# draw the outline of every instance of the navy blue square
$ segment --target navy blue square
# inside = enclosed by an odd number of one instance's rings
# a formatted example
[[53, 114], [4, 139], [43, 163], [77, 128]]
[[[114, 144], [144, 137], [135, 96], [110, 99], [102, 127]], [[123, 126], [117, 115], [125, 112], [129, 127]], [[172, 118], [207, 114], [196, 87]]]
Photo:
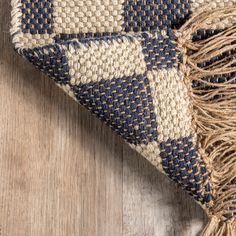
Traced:
[[162, 161], [163, 168], [166, 173], [170, 178], [176, 182], [183, 188], [189, 192], [196, 200], [202, 203], [209, 203], [212, 199], [211, 190], [209, 180], [209, 175], [207, 171], [206, 167], [202, 160], [199, 158], [195, 148], [192, 141], [192, 137], [191, 136], [173, 140], [170, 139], [165, 142], [160, 143], [160, 154]]
[[51, 0], [36, 0], [38, 1], [32, 0], [21, 0], [22, 4], [21, 8], [22, 14], [22, 32], [24, 33], [37, 34], [47, 34], [45, 33], [51, 34], [52, 32], [52, 15], [53, 9]]
[[52, 79], [57, 83], [61, 84], [65, 84], [69, 82], [70, 78], [69, 73], [69, 68], [66, 56], [64, 50], [59, 47], [59, 46], [55, 44], [53, 45], [46, 45], [48, 46], [39, 47], [31, 49], [23, 49], [22, 52], [23, 56], [27, 58], [30, 62], [42, 71], [44, 72]]
[[186, 21], [191, 12], [190, 11], [190, 0], [159, 0], [158, 13], [157, 13], [159, 17], [159, 28], [166, 28], [164, 27], [171, 28], [180, 28], [182, 24]]
[[126, 0], [124, 4], [124, 25], [123, 27], [126, 32], [132, 31], [136, 32], [145, 31], [154, 31], [166, 28], [177, 28], [185, 21], [187, 17], [190, 13], [190, 7], [189, 0]]
[[177, 61], [176, 42], [176, 38], [172, 30], [170, 28], [169, 30], [160, 32], [150, 33], [142, 33], [143, 40], [142, 43], [143, 52], [145, 56], [145, 60], [147, 65], [147, 69], [150, 70], [155, 70], [165, 68], [171, 68], [175, 66], [177, 66]]
[[74, 87], [75, 94], [79, 102], [98, 116], [102, 120], [105, 122], [128, 142], [134, 144], [139, 144], [143, 143], [146, 144], [157, 139], [157, 130], [156, 117], [154, 111], [152, 99], [150, 92], [149, 82], [145, 75], [135, 75], [130, 77], [115, 78], [111, 80], [102, 80], [98, 82], [93, 82], [86, 84], [80, 84]]

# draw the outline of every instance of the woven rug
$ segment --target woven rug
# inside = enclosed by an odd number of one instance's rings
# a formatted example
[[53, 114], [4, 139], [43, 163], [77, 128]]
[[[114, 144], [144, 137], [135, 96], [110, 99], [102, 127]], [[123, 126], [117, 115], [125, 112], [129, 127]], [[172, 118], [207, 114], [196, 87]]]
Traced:
[[208, 236], [233, 235], [236, 211], [236, 67], [236, 0], [12, 0], [12, 26], [11, 31], [13, 43], [17, 52], [49, 76], [52, 80], [75, 100], [84, 106], [113, 129], [118, 134], [134, 149], [191, 195], [203, 208], [209, 216], [209, 222], [201, 235]]

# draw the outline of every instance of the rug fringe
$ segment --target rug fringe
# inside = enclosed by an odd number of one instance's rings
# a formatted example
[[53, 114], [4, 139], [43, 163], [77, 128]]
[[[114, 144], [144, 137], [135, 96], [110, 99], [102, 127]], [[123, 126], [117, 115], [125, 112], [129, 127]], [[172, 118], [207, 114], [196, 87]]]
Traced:
[[[208, 22], [217, 19], [225, 19], [229, 17], [236, 17], [236, 6], [232, 6], [227, 8], [213, 10], [209, 11], [205, 9], [202, 13], [194, 16], [182, 26], [180, 30], [176, 31], [178, 45], [183, 57], [179, 68], [184, 72], [186, 82], [190, 92], [191, 102], [191, 109], [193, 116], [193, 123], [197, 136], [197, 142], [199, 153], [205, 163], [210, 174], [213, 199], [207, 206], [207, 212], [210, 217], [210, 221], [202, 235], [207, 236], [213, 236], [233, 235], [233, 231], [236, 213], [236, 72], [236, 26], [224, 29], [219, 33], [206, 39], [195, 41], [192, 39], [194, 34], [200, 29], [209, 28]], [[229, 78], [219, 82], [211, 80], [212, 76], [221, 76], [223, 75]]]
[[209, 222], [206, 226], [201, 235], [202, 236], [233, 236], [234, 226], [235, 228], [235, 222], [231, 220], [223, 222], [215, 216], [213, 216], [209, 221]]

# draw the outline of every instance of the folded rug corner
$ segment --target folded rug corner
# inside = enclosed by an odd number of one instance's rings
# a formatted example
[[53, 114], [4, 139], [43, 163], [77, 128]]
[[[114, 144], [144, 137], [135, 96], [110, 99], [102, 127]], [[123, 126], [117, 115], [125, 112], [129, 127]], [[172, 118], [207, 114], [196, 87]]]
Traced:
[[133, 148], [190, 194], [204, 209], [209, 217], [209, 222], [201, 235], [214, 236], [233, 235], [236, 212], [236, 6], [236, 0], [89, 0], [12, 0], [12, 22], [11, 33], [14, 46], [17, 52], [46, 74], [75, 100], [84, 106], [113, 129], [117, 133]]

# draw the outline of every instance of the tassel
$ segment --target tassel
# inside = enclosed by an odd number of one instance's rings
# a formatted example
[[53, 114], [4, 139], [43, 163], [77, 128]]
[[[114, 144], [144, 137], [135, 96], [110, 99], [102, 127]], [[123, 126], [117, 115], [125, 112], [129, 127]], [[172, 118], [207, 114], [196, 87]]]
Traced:
[[195, 15], [178, 30], [176, 32], [178, 48], [182, 56], [181, 62], [179, 63], [180, 69], [185, 75], [185, 81], [189, 89], [189, 94], [191, 102], [191, 110], [193, 118], [193, 123], [196, 133], [196, 141], [200, 156], [205, 163], [210, 174], [211, 185], [213, 200], [208, 204], [203, 206], [210, 218], [211, 219], [201, 235], [206, 236], [232, 236], [235, 223], [236, 209], [236, 56], [236, 25], [230, 26], [220, 30], [214, 35], [205, 39], [197, 40], [193, 41], [193, 35], [201, 29], [211, 28], [212, 22], [225, 21], [230, 18], [236, 17], [236, 5], [227, 8], [210, 10], [204, 9], [202, 13]]
[[209, 222], [203, 231], [201, 235], [202, 236], [233, 236], [233, 231], [235, 224], [233, 220], [229, 220], [224, 222], [223, 220], [223, 222], [215, 216], [213, 216], [209, 221]]

